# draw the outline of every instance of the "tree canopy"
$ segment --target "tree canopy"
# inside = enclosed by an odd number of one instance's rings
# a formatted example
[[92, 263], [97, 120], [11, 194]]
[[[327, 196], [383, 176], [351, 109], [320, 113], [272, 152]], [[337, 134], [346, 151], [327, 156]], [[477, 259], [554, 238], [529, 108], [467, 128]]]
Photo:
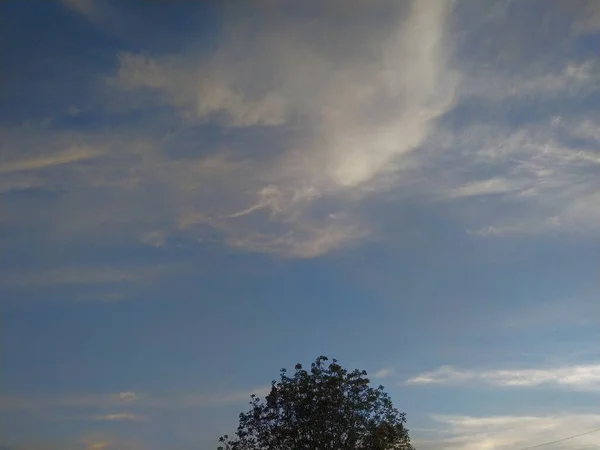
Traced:
[[270, 393], [261, 401], [259, 397], [252, 395], [249, 412], [240, 414], [238, 427], [234, 437], [224, 436], [220, 438], [218, 450], [390, 450], [395, 449], [412, 450], [408, 431], [405, 427], [406, 415], [395, 409], [390, 398], [381, 385], [376, 388], [370, 387], [366, 371], [355, 370], [350, 372], [339, 365], [335, 359], [327, 365], [328, 357], [320, 356], [311, 365], [310, 370], [305, 370], [301, 364], [295, 365], [295, 372], [291, 378], [283, 368], [280, 373], [280, 380], [272, 382]]

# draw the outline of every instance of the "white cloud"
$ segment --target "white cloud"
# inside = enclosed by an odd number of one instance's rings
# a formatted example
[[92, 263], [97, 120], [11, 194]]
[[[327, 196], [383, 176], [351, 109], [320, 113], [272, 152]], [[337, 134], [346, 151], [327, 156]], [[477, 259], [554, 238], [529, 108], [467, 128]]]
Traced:
[[269, 125], [278, 125], [285, 121], [283, 100], [270, 93], [253, 100], [227, 82], [227, 70], [214, 69], [213, 73], [207, 76], [204, 68], [196, 67], [186, 59], [180, 59], [176, 57], [161, 61], [146, 56], [123, 52], [119, 56], [119, 67], [115, 81], [116, 85], [126, 90], [145, 89], [160, 92], [164, 102], [181, 109], [183, 118], [205, 121], [211, 119], [213, 114], [220, 112], [226, 112], [228, 116], [228, 124], [232, 126]]
[[160, 248], [164, 246], [166, 241], [167, 233], [163, 230], [153, 230], [143, 233], [140, 239], [144, 244], [154, 247]]
[[[561, 450], [580, 449], [598, 445], [598, 433], [588, 433], [600, 427], [600, 415], [590, 414], [555, 414], [546, 416], [499, 416], [483, 417], [436, 415], [431, 418], [439, 425], [437, 431], [444, 434], [444, 438], [434, 439], [415, 439], [414, 443], [417, 448], [429, 450], [441, 449], [448, 450], [499, 450], [509, 448], [524, 448], [550, 442], [559, 441], [551, 445], [553, 449]], [[577, 435], [582, 435], [571, 439], [567, 438]]]
[[36, 410], [49, 409], [90, 407], [95, 408], [108, 408], [126, 405], [130, 406], [137, 405], [139, 401], [146, 396], [130, 392], [119, 392], [121, 393], [77, 395], [54, 396], [18, 397], [4, 397], [0, 398], [0, 409], [5, 410]]
[[[262, 398], [270, 392], [271, 385], [267, 386], [258, 386], [252, 389], [236, 389], [199, 393], [190, 392], [184, 393], [156, 394], [127, 391], [104, 394], [86, 394], [59, 396], [13, 397], [0, 397], [0, 410], [7, 411], [23, 410], [35, 412], [43, 411], [67, 411], [74, 408], [79, 412], [86, 408], [93, 411], [100, 411], [96, 414], [88, 414], [84, 413], [75, 417], [79, 419], [103, 420], [107, 421], [116, 420], [140, 420], [144, 417], [137, 412], [138, 408], [149, 409], [213, 408], [239, 404], [246, 404], [252, 393]], [[127, 407], [128, 412], [112, 412], [115, 408]]]
[[104, 434], [94, 433], [88, 433], [88, 434], [79, 439], [79, 444], [76, 448], [81, 449], [83, 444], [84, 450], [140, 450], [148, 448], [148, 444], [129, 438]]
[[[433, 199], [469, 201], [470, 213], [476, 206], [480, 212], [471, 216], [471, 222], [465, 221], [466, 228], [472, 233], [485, 236], [528, 235], [547, 232], [584, 233], [595, 233], [600, 215], [600, 163], [600, 155], [597, 150], [599, 132], [586, 115], [567, 119], [555, 116], [544, 120], [514, 128], [504, 126], [474, 123], [467, 126], [458, 133], [454, 131], [439, 132], [429, 145], [433, 148], [425, 159], [426, 168], [434, 173], [444, 167], [444, 172], [429, 186]], [[472, 200], [484, 195], [489, 197], [487, 204], [476, 203]], [[494, 174], [488, 178], [481, 178], [481, 173]]]
[[0, 173], [4, 174], [9, 173], [31, 170], [42, 169], [53, 166], [73, 163], [90, 159], [100, 156], [102, 152], [95, 149], [88, 148], [72, 147], [59, 152], [55, 154], [37, 156], [26, 159], [16, 159], [16, 160], [0, 162]]
[[[304, 26], [315, 27], [315, 33], [324, 31], [343, 34], [347, 31], [336, 21], [356, 20], [350, 11], [347, 18], [325, 15], [315, 23], [300, 23], [278, 13], [274, 13], [287, 27], [270, 27], [248, 36], [252, 24], [243, 23], [230, 29], [218, 52], [208, 61], [192, 53], [155, 57], [125, 53], [119, 55], [119, 66], [111, 85], [135, 93], [151, 92], [157, 95], [160, 103], [171, 105], [190, 123], [212, 120], [229, 127], [265, 125], [302, 130], [301, 138], [285, 143], [281, 151], [254, 162], [252, 171], [241, 172], [233, 185], [226, 180], [214, 180], [209, 190], [225, 201], [209, 204], [193, 198], [198, 191], [186, 190], [189, 201], [179, 220], [187, 228], [195, 224], [207, 224], [224, 231], [230, 245], [247, 250], [278, 253], [294, 257], [314, 257], [368, 236], [368, 228], [351, 216], [352, 200], [376, 184], [378, 176], [389, 172], [399, 159], [417, 148], [429, 133], [436, 119], [451, 106], [457, 75], [446, 67], [448, 55], [444, 42], [444, 26], [452, 7], [446, 2], [420, 1], [401, 6], [387, 6], [397, 18], [386, 26], [369, 20], [368, 13], [359, 22], [366, 41], [354, 47], [368, 49], [348, 60], [339, 59], [339, 54], [356, 51], [345, 41], [335, 53], [326, 53], [321, 42], [314, 41]], [[173, 169], [163, 175], [176, 186], [186, 179], [187, 166], [166, 163], [160, 170]], [[239, 54], [240, 39], [248, 42], [254, 50]], [[209, 184], [194, 177], [194, 183], [204, 191]], [[334, 205], [346, 205], [342, 214]], [[374, 42], [373, 33], [382, 40]]]
[[450, 191], [447, 195], [451, 197], [465, 197], [483, 195], [504, 194], [521, 190], [523, 189], [523, 184], [504, 178], [495, 177], [490, 179], [470, 182]]
[[140, 421], [144, 419], [143, 416], [131, 413], [126, 413], [120, 412], [122, 413], [113, 413], [101, 414], [90, 417], [94, 421]]
[[394, 374], [394, 369], [390, 368], [383, 368], [372, 374], [373, 378], [378, 379], [387, 378]]
[[138, 397], [139, 396], [135, 393], [130, 391], [123, 391], [125, 392], [120, 392], [118, 395], [119, 400], [126, 402], [128, 402], [135, 401]]
[[227, 242], [230, 246], [244, 250], [287, 255], [291, 257], [302, 258], [310, 258], [322, 255], [343, 246], [349, 246], [369, 233], [366, 229], [362, 229], [357, 226], [331, 219], [322, 224], [296, 224], [293, 230], [287, 231], [283, 235], [263, 234], [236, 233], [227, 238]]
[[404, 383], [416, 385], [447, 385], [462, 384], [466, 382], [478, 382], [500, 387], [531, 387], [544, 385], [580, 391], [600, 391], [600, 364], [590, 364], [588, 365], [573, 365], [560, 367], [533, 369], [487, 370], [457, 370], [450, 366], [445, 366], [431, 372], [427, 372], [409, 379]]
[[[600, 88], [598, 63], [584, 59], [562, 59], [549, 65], [546, 56], [523, 67], [501, 63], [520, 52], [504, 48], [497, 61], [468, 59], [453, 27], [457, 18], [451, 2], [426, 1], [353, 3], [351, 7], [322, 7], [315, 21], [288, 15], [279, 5], [263, 3], [260, 23], [229, 16], [216, 51], [208, 56], [191, 43], [180, 53], [166, 54], [120, 52], [107, 86], [105, 112], [115, 114], [137, 107], [151, 120], [133, 125], [125, 119], [109, 132], [52, 132], [51, 127], [27, 127], [9, 135], [0, 151], [0, 169], [8, 178], [0, 182], [0, 192], [9, 193], [38, 186], [52, 192], [51, 201], [33, 205], [10, 204], [2, 219], [15, 222], [32, 221], [46, 208], [50, 232], [67, 236], [127, 236], [152, 246], [168, 247], [172, 233], [194, 240], [218, 237], [234, 248], [298, 258], [314, 257], [370, 239], [389, 211], [366, 212], [372, 199], [383, 192], [403, 200], [462, 202], [464, 226], [472, 235], [487, 236], [525, 235], [551, 231], [596, 233], [600, 213], [599, 134], [596, 117], [583, 111], [569, 120], [546, 115], [534, 123], [525, 120], [516, 127], [499, 121], [471, 120], [468, 126], [443, 128], [439, 118], [460, 114], [460, 105], [475, 103], [493, 115], [495, 108], [529, 109], [533, 102], [581, 99]], [[72, 8], [88, 16], [98, 13], [101, 2], [65, 1]], [[219, 129], [218, 143], [203, 141], [201, 130], [207, 122]], [[493, 36], [494, 26], [506, 26], [502, 13], [480, 19]], [[265, 139], [250, 139], [257, 133]]]
[[585, 61], [567, 61], [560, 70], [548, 71], [547, 67], [534, 65], [534, 70], [530, 72], [519, 72], [510, 74], [502, 73], [496, 66], [492, 71], [484, 69], [464, 79], [460, 94], [466, 96], [474, 96], [488, 99], [505, 101], [510, 99], [521, 101], [533, 98], [549, 99], [579, 96], [584, 96], [598, 89], [598, 68], [595, 60], [587, 60]]

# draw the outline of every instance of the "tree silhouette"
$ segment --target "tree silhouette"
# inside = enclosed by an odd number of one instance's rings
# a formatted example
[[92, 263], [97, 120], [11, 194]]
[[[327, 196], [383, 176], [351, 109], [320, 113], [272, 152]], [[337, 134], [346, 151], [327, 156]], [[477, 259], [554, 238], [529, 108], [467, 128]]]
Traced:
[[334, 358], [328, 366], [324, 364], [329, 358], [320, 355], [311, 366], [310, 371], [304, 370], [301, 364], [296, 364], [294, 376], [288, 378], [285, 368], [281, 370], [279, 382], [272, 381], [271, 391], [262, 402], [255, 394], [251, 396], [250, 411], [240, 414], [238, 427], [234, 438], [226, 436], [220, 437], [218, 450], [390, 450], [394, 449], [411, 450], [405, 415], [394, 408], [390, 398], [382, 386], [375, 388], [370, 387], [366, 372], [357, 370], [350, 372], [340, 366]]

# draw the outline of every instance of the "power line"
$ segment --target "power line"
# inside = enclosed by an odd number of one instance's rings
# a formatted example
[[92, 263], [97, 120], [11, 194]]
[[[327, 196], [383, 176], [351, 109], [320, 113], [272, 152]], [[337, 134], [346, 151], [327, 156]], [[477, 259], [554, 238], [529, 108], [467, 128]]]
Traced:
[[547, 442], [540, 444], [532, 446], [519, 449], [520, 450], [528, 450], [541, 447], [544, 446], [562, 442], [565, 441], [573, 439], [578, 437], [587, 435], [598, 432], [600, 431], [600, 428], [598, 428], [593, 430], [575, 435], [560, 439], [553, 441]]

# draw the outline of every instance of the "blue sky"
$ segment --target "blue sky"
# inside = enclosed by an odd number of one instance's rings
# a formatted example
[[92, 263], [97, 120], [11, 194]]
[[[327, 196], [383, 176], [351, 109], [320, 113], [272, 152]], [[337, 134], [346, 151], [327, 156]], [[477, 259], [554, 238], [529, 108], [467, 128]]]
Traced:
[[[2, 89], [0, 93], [0, 276], [2, 364], [1, 419], [4, 425], [1, 445], [12, 450], [212, 449], [220, 435], [233, 430], [251, 392], [261, 393], [281, 369], [326, 354], [349, 368], [364, 368], [387, 389], [399, 409], [406, 412], [414, 444], [422, 450], [518, 449], [600, 428], [600, 308], [598, 300], [598, 258], [600, 230], [600, 3], [593, 1], [343, 1], [161, 2], [65, 0], [54, 2], [2, 2]], [[551, 448], [573, 450], [600, 443], [597, 432], [560, 443]]]

